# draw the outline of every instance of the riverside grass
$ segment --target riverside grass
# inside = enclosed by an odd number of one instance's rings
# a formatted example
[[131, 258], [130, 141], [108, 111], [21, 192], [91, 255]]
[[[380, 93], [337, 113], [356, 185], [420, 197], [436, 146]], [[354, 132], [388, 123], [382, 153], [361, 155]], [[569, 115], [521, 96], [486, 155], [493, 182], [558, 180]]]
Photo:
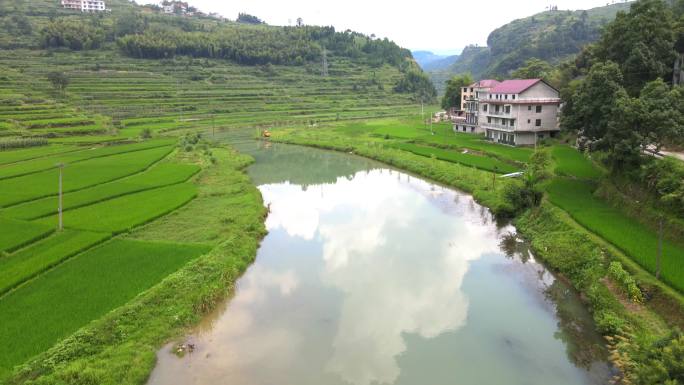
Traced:
[[[193, 212], [201, 218], [209, 218], [223, 225], [216, 229], [211, 222], [206, 224], [206, 230], [212, 233], [212, 241], [208, 243], [201, 232], [183, 234], [184, 241], [215, 245], [210, 252], [194, 259], [177, 271], [142, 293], [133, 300], [93, 321], [12, 372], [6, 367], [0, 377], [8, 384], [71, 384], [75, 385], [98, 384], [140, 384], [146, 381], [154, 365], [156, 351], [164, 342], [181, 335], [213, 308], [214, 304], [228, 295], [236, 280], [254, 259], [259, 241], [266, 234], [263, 222], [266, 212], [259, 192], [242, 170], [250, 162], [250, 158], [225, 149], [212, 149], [218, 163], [206, 166], [196, 181], [200, 197], [191, 202]], [[156, 220], [134, 232], [132, 236], [149, 239], [143, 243], [165, 243], [178, 236], [174, 232], [164, 233], [160, 228], [182, 231], [188, 227], [185, 220], [190, 214], [190, 205], [178, 210], [179, 216], [172, 215], [158, 228]], [[217, 211], [217, 207], [229, 206], [231, 210]], [[237, 222], [229, 218], [241, 218]]]

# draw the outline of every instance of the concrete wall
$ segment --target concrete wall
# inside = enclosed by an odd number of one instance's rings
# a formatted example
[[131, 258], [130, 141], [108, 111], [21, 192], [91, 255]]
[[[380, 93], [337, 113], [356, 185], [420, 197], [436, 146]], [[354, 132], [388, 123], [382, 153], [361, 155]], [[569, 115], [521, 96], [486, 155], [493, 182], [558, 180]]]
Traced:
[[523, 93], [518, 96], [518, 99], [535, 98], [558, 98], [559, 96], [558, 92], [554, 89], [543, 82], [538, 82], [538, 83], [524, 91]]
[[[533, 104], [528, 105], [524, 104], [513, 106], [512, 115], [516, 117], [516, 130], [528, 130], [545, 131], [558, 130], [558, 105], [553, 105], [547, 104], [541, 105], [542, 110], [541, 114], [536, 112], [536, 107], [539, 105]], [[542, 126], [538, 128], [535, 124], [537, 119], [541, 119]]]

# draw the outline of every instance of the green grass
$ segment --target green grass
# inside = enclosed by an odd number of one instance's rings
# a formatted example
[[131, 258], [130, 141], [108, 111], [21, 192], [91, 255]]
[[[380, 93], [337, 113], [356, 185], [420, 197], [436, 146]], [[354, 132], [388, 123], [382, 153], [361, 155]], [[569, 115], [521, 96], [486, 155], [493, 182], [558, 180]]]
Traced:
[[54, 266], [90, 247], [109, 238], [111, 234], [69, 230], [64, 230], [4, 258], [0, 258], [0, 295], [49, 268]]
[[33, 356], [49, 348], [56, 342], [72, 333], [92, 320], [101, 317], [109, 311], [124, 304], [157, 283], [192, 259], [208, 251], [207, 246], [157, 243], [128, 240], [115, 240], [63, 263], [43, 276], [0, 298], [0, 341], [6, 352], [0, 356], [0, 375]]
[[[64, 211], [96, 203], [121, 196], [154, 188], [185, 182], [200, 170], [199, 166], [195, 165], [171, 163], [163, 163], [154, 166], [148, 171], [117, 181], [96, 186], [64, 195], [63, 199]], [[5, 216], [20, 219], [36, 219], [57, 213], [58, 200], [56, 196], [52, 196], [11, 207], [0, 212]]]
[[[631, 218], [602, 200], [594, 196], [591, 185], [586, 182], [561, 178], [556, 178], [549, 183], [547, 190], [550, 201], [569, 213], [576, 221], [591, 231], [597, 234], [623, 251], [651, 273], [655, 273], [658, 238], [657, 233], [646, 226]], [[666, 239], [663, 245], [662, 279], [680, 291], [684, 291], [684, 249], [681, 245]]]
[[557, 145], [552, 147], [551, 154], [556, 164], [555, 171], [558, 175], [570, 176], [582, 179], [597, 179], [602, 175], [601, 171], [583, 154], [576, 149], [568, 146]]
[[[64, 192], [70, 192], [125, 177], [144, 170], [170, 153], [173, 147], [167, 146], [95, 158], [69, 165], [64, 170]], [[0, 197], [0, 207], [11, 205], [57, 194], [58, 170], [53, 169], [9, 179], [0, 180], [0, 191], [4, 192]]]
[[462, 165], [471, 166], [483, 170], [504, 174], [515, 172], [521, 170], [519, 168], [490, 157], [468, 153], [464, 153], [457, 150], [450, 150], [425, 146], [421, 146], [409, 143], [398, 143], [389, 146], [423, 156], [429, 157], [433, 156], [438, 159], [450, 162], [464, 164]]
[[[185, 204], [196, 196], [196, 188], [193, 184], [183, 183], [126, 195], [99, 203], [64, 212], [64, 224], [65, 228], [77, 229], [89, 231], [119, 233], [130, 230], [135, 227], [149, 222], [178, 208]], [[56, 215], [39, 220], [38, 223], [53, 224], [57, 222]]]
[[2, 252], [10, 252], [46, 236], [53, 231], [56, 227], [45, 224], [41, 224], [5, 218], [0, 217], [0, 259], [2, 256]]

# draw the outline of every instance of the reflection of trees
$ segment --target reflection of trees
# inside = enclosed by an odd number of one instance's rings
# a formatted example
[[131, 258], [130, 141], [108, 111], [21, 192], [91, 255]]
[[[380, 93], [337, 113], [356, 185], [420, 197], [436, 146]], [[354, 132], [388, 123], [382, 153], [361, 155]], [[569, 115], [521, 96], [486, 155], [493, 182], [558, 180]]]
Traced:
[[509, 232], [503, 236], [500, 242], [499, 246], [508, 259], [517, 259], [524, 263], [525, 263], [529, 260], [531, 256], [528, 243], [521, 240], [513, 233]]
[[595, 330], [595, 326], [591, 316], [572, 289], [557, 278], [545, 291], [546, 297], [555, 304], [557, 314], [559, 330], [554, 334], [556, 338], [564, 342], [568, 359], [577, 366], [589, 370], [594, 363], [607, 362], [607, 351], [603, 341], [600, 336]]
[[277, 145], [249, 154], [256, 158], [256, 164], [249, 168], [249, 173], [254, 183], [258, 185], [288, 182], [306, 187], [312, 185], [335, 183], [339, 177], [346, 177], [349, 181], [358, 171], [367, 170], [373, 168], [373, 162], [359, 157], [354, 157], [346, 154], [287, 145]]

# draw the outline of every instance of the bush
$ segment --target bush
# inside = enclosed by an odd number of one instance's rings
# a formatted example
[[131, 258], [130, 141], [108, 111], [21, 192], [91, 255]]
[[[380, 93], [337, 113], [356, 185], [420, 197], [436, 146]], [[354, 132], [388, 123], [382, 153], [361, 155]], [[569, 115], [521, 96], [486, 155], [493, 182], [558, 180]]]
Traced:
[[615, 281], [616, 281], [629, 297], [633, 301], [639, 303], [644, 301], [643, 294], [637, 285], [633, 277], [625, 270], [620, 262], [615, 261], [610, 263], [608, 270], [608, 275]]
[[148, 139], [152, 137], [152, 133], [150, 129], [148, 128], [144, 128], [141, 132], [141, 138], [146, 139]]
[[602, 334], [607, 335], [616, 335], [622, 332], [626, 324], [625, 320], [613, 312], [609, 310], [602, 310], [594, 313], [594, 319], [596, 323], [597, 328]]
[[48, 140], [44, 138], [19, 138], [15, 139], [1, 140], [0, 143], [0, 151], [11, 150], [11, 149], [32, 147], [43, 146], [48, 145]]

